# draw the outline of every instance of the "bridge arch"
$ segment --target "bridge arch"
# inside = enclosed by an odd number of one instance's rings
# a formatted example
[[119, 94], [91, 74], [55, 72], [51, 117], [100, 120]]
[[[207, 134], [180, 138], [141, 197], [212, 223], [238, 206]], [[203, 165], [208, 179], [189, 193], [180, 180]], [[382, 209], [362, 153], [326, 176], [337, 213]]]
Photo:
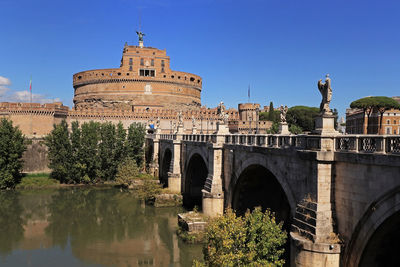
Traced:
[[[294, 217], [297, 202], [291, 189], [288, 182], [283, 174], [285, 170], [278, 169], [278, 167], [273, 163], [266, 160], [265, 155], [258, 154], [254, 154], [242, 161], [237, 168], [233, 171], [233, 175], [231, 183], [232, 185], [231, 187], [233, 194], [232, 196], [229, 196], [228, 200], [234, 209], [233, 202], [234, 204], [234, 195], [236, 192], [238, 183], [239, 183], [241, 178], [243, 178], [246, 170], [248, 171], [257, 166], [257, 169], [262, 167], [264, 172], [263, 177], [270, 181], [275, 181], [278, 183], [274, 185], [278, 187], [285, 193], [283, 195], [286, 199], [290, 209], [290, 218]], [[251, 173], [247, 173], [247, 177], [248, 175]]]
[[166, 148], [163, 154], [162, 159], [159, 177], [160, 183], [165, 187], [169, 186], [168, 185], [168, 171], [169, 173], [171, 169], [172, 157], [172, 151], [168, 148]]
[[184, 206], [191, 208], [195, 206], [202, 207], [202, 190], [206, 181], [209, 171], [207, 162], [202, 154], [196, 153], [192, 153], [188, 159], [185, 170], [185, 176], [183, 198]]
[[397, 266], [399, 260], [398, 251], [400, 251], [400, 246], [399, 242], [400, 236], [400, 187], [396, 187], [380, 197], [370, 205], [365, 213], [358, 223], [353, 233], [343, 257], [344, 266], [352, 267], [359, 266]]

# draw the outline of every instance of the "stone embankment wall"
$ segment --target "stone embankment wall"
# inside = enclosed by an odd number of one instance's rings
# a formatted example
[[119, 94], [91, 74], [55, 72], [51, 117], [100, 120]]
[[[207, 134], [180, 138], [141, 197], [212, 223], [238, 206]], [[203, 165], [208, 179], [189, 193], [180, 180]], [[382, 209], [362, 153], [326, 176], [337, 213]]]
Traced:
[[23, 155], [23, 162], [24, 160], [23, 171], [25, 173], [40, 173], [44, 172], [48, 173], [51, 171], [48, 167], [49, 162], [48, 159], [47, 147], [44, 144], [44, 138], [34, 138], [30, 139], [33, 142], [27, 146], [27, 149]]

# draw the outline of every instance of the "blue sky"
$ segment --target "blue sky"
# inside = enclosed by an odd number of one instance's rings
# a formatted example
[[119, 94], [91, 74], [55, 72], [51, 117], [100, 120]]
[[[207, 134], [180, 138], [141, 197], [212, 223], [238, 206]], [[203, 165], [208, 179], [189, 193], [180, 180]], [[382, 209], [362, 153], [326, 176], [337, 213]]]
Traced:
[[137, 38], [135, 34], [141, 13], [142, 29], [146, 34], [145, 45], [165, 49], [171, 58], [171, 66], [174, 70], [191, 72], [200, 75], [203, 79], [202, 103], [210, 107], [216, 106], [221, 100], [231, 107], [237, 107], [238, 103], [247, 102], [247, 90], [249, 83], [251, 88], [251, 101], [266, 105], [272, 100], [276, 106], [283, 104], [290, 106], [298, 105], [319, 106], [321, 98], [316, 84], [327, 72], [331, 74], [333, 93], [332, 107], [336, 107], [343, 114], [351, 101], [369, 95], [400, 96], [398, 85], [400, 81], [400, 18], [400, 1], [378, 1], [274, 0], [116, 0], [108, 1], [0, 0], [0, 101], [22, 99], [28, 99], [23, 91], [28, 89], [31, 74], [33, 79], [34, 100], [43, 101], [58, 98], [71, 108], [73, 98], [72, 75], [77, 72], [91, 69], [119, 67], [124, 43], [137, 44]]

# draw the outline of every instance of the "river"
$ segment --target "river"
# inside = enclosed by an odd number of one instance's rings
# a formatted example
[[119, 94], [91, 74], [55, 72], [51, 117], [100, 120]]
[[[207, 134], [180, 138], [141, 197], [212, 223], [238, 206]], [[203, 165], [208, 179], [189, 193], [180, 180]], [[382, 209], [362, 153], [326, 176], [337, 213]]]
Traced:
[[183, 210], [179, 208], [157, 208], [145, 205], [136, 199], [132, 193], [113, 188], [83, 187], [71, 187], [59, 189], [0, 191], [0, 266], [142, 266], [191, 266], [192, 259], [202, 259], [201, 246], [185, 244], [176, 236], [177, 222], [177, 214]]

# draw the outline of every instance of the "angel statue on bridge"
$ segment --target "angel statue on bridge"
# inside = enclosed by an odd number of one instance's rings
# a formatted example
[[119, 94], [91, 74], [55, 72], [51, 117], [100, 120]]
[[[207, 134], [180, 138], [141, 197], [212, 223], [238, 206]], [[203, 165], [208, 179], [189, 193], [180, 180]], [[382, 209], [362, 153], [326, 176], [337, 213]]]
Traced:
[[287, 122], [286, 118], [287, 110], [288, 112], [288, 108], [286, 105], [285, 108], [282, 104], [279, 109], [280, 111], [280, 121], [281, 123], [285, 123]]
[[332, 96], [331, 79], [329, 78], [329, 74], [326, 75], [325, 83], [322, 83], [322, 82], [321, 78], [318, 82], [318, 88], [322, 96], [322, 100], [320, 106], [320, 112], [323, 116], [325, 114], [329, 115], [332, 115], [331, 109], [330, 109], [329, 105], [331, 101]]

